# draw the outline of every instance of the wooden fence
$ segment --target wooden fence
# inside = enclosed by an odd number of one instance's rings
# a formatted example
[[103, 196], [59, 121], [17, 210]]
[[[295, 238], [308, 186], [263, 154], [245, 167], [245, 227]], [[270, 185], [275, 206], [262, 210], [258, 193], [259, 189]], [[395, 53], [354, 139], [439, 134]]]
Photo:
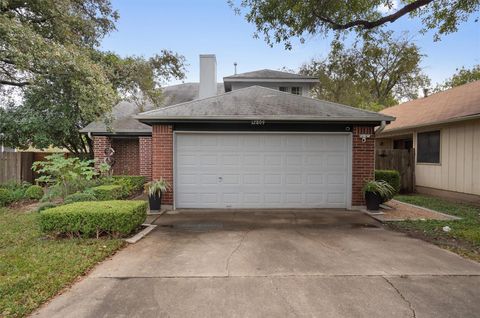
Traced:
[[32, 164], [34, 160], [34, 153], [30, 152], [0, 152], [0, 184], [11, 181], [20, 182], [25, 181], [29, 182], [33, 182], [33, 173], [31, 169]]
[[415, 156], [414, 149], [406, 150], [408, 149], [377, 149], [376, 152], [375, 165], [375, 169], [380, 170], [395, 170], [399, 171], [401, 180], [401, 193], [413, 193], [415, 189]]

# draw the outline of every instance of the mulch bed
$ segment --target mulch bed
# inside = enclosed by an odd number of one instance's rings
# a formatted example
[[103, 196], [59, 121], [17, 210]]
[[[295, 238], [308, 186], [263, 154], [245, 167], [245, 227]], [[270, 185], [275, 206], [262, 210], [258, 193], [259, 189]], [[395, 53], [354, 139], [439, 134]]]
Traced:
[[388, 209], [383, 208], [379, 211], [384, 214], [375, 215], [376, 220], [383, 221], [393, 221], [416, 220], [451, 220], [457, 218], [450, 216], [434, 211], [412, 205], [403, 203], [395, 200], [391, 200], [384, 204]]

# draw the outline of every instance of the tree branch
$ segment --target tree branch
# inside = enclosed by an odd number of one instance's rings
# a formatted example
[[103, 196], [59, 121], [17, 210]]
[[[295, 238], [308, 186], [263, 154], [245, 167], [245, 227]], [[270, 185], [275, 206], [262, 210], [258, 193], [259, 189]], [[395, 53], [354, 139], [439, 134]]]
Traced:
[[31, 84], [31, 83], [27, 81], [21, 82], [15, 82], [3, 80], [0, 80], [0, 85], [6, 85], [10, 86], [23, 87]]
[[425, 6], [434, 1], [435, 0], [418, 0], [404, 6], [404, 7], [394, 13], [380, 18], [374, 21], [370, 21], [361, 19], [352, 21], [344, 24], [338, 23], [329, 18], [319, 15], [315, 13], [313, 14], [321, 21], [327, 23], [331, 25], [332, 29], [337, 30], [345, 30], [354, 27], [359, 26], [365, 29], [372, 29], [388, 22], [393, 22], [405, 15], [421, 7]]

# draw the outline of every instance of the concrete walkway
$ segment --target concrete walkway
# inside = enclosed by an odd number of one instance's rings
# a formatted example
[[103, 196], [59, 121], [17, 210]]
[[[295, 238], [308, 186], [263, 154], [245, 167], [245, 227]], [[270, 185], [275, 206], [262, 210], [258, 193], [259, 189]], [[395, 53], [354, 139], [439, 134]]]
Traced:
[[296, 210], [246, 212], [181, 211], [175, 215], [164, 215], [157, 220], [158, 227], [145, 239], [124, 249], [111, 259], [101, 264], [87, 277], [35, 313], [35, 317], [436, 317], [478, 317], [480, 306], [478, 291], [480, 284], [480, 265], [432, 245], [382, 228], [376, 221], [358, 212], [326, 210]]

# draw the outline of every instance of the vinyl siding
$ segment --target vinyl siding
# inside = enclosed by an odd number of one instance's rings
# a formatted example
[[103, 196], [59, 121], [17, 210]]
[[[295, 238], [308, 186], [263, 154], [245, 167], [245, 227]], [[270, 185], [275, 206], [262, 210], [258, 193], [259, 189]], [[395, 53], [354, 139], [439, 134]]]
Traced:
[[464, 193], [480, 195], [480, 120], [472, 120], [449, 125], [445, 125], [416, 130], [414, 134], [414, 147], [417, 148], [417, 132], [439, 130], [441, 131], [440, 142], [440, 164], [416, 164], [415, 172], [416, 176], [416, 185], [421, 186]]

